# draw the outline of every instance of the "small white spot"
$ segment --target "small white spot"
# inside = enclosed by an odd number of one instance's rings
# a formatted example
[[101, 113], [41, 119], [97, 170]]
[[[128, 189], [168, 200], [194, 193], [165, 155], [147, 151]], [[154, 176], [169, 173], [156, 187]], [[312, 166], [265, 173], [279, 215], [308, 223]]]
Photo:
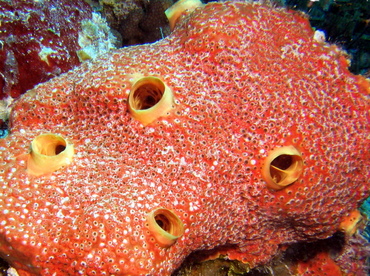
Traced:
[[266, 150], [262, 149], [259, 151], [261, 155], [262, 154], [266, 152], [264, 151]]
[[64, 214], [63, 216], [62, 210], [59, 210], [56, 215], [56, 217], [60, 218], [64, 218]]
[[253, 159], [249, 162], [253, 165], [255, 165], [257, 163], [256, 160]]
[[7, 275], [12, 276], [18, 276], [19, 275], [16, 269], [12, 267], [10, 267], [7, 271]]
[[69, 201], [69, 197], [64, 197], [66, 198], [62, 198], [61, 203], [63, 204]]
[[46, 46], [41, 45], [41, 49], [39, 53], [38, 54], [41, 60], [48, 64], [49, 66], [49, 56], [55, 53], [57, 53], [57, 51], [49, 47], [44, 47]]
[[154, 128], [148, 128], [147, 133], [150, 134], [155, 132]]
[[323, 31], [317, 30], [316, 30], [314, 34], [314, 35], [313, 39], [317, 42], [322, 43], [324, 43], [326, 39], [325, 34]]
[[181, 157], [180, 161], [180, 165], [183, 166], [187, 165], [187, 164], [184, 157]]

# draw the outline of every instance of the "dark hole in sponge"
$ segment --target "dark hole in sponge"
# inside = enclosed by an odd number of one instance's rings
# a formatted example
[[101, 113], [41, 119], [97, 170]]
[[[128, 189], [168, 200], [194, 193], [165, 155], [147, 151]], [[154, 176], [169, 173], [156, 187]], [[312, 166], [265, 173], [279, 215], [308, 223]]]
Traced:
[[160, 88], [153, 84], [149, 83], [150, 84], [144, 84], [138, 88], [137, 89], [134, 94], [135, 103], [134, 108], [138, 110], [143, 110], [148, 109], [152, 107], [159, 102], [162, 97], [164, 92]]
[[293, 159], [291, 155], [287, 155], [283, 154], [275, 158], [271, 163], [271, 165], [279, 169], [284, 170], [288, 169], [292, 164], [293, 163]]
[[157, 215], [155, 217], [156, 222], [163, 230], [168, 232], [170, 229], [170, 222], [167, 217], [161, 214]]
[[58, 145], [55, 147], [55, 155], [57, 155], [64, 151], [66, 147], [65, 145], [60, 145], [62, 144]]

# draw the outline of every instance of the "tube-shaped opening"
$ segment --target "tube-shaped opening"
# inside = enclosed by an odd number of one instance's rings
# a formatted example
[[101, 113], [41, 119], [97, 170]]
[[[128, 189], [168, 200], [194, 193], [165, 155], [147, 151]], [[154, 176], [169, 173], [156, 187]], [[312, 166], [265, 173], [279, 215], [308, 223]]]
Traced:
[[171, 31], [174, 29], [177, 22], [180, 16], [186, 12], [188, 12], [189, 13], [193, 11], [198, 7], [202, 6], [204, 4], [199, 0], [180, 0], [173, 5], [165, 11], [166, 17], [168, 18]]
[[183, 224], [177, 215], [173, 212], [167, 209], [163, 208], [159, 208], [150, 212], [147, 216], [148, 226], [150, 231], [153, 235], [160, 246], [164, 247], [168, 247], [175, 243], [178, 238], [182, 236], [184, 232], [184, 228]]
[[133, 86], [130, 92], [129, 97], [128, 104], [129, 110], [132, 116], [139, 121], [145, 126], [153, 122], [158, 118], [166, 115], [174, 106], [174, 99], [173, 94], [170, 88], [166, 86], [164, 82], [158, 78], [149, 76], [150, 77], [144, 77], [136, 81]]
[[71, 163], [74, 153], [74, 149], [73, 144], [70, 143], [61, 136], [56, 134], [42, 134], [38, 136], [32, 141], [31, 146], [31, 151], [29, 155], [28, 161], [27, 168], [28, 173], [32, 175], [38, 176], [56, 171], [58, 169]]
[[266, 158], [262, 170], [262, 175], [266, 182], [268, 187], [272, 189], [278, 190], [290, 185], [296, 181], [300, 176], [303, 170], [303, 161], [302, 157], [300, 153], [295, 147], [291, 146], [285, 146], [271, 151]]

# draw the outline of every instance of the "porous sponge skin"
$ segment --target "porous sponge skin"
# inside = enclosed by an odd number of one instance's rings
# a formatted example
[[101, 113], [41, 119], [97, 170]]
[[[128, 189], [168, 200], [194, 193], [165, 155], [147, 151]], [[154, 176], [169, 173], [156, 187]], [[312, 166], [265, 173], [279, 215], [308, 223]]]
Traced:
[[[335, 46], [316, 41], [308, 20], [298, 13], [261, 5], [234, 2], [230, 3], [211, 3], [196, 10], [178, 24], [171, 36], [153, 44], [125, 48], [103, 56], [28, 92], [15, 103], [11, 116], [11, 134], [0, 142], [0, 177], [3, 183], [0, 188], [0, 252], [22, 275], [111, 275], [170, 275], [192, 251], [220, 248], [220, 253], [247, 263], [252, 267], [269, 261], [282, 244], [328, 237], [336, 231], [343, 216], [355, 208], [369, 193], [368, 138], [369, 130], [369, 84], [361, 77], [352, 75], [347, 69], [348, 62], [343, 52]], [[148, 76], [158, 77], [173, 91], [174, 107], [170, 113], [145, 126], [130, 115], [127, 105], [128, 95], [136, 79]], [[31, 141], [42, 133], [54, 133], [73, 143], [75, 154], [70, 164], [48, 175], [35, 177], [27, 173], [27, 160]], [[275, 191], [268, 188], [262, 176], [262, 164], [271, 151], [282, 146], [294, 146], [302, 155], [303, 170], [298, 180], [283, 189]], [[183, 222], [184, 234], [170, 247], [160, 247], [147, 225], [147, 214], [158, 208], [167, 208]]]

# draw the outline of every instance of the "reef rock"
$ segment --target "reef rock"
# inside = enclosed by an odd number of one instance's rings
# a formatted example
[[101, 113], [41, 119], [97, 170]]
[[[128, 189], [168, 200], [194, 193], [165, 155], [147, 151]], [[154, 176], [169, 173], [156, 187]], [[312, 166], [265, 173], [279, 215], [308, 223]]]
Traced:
[[78, 43], [79, 32], [81, 32], [81, 21], [90, 19], [92, 15], [92, 8], [84, 1], [79, 0], [73, 2], [66, 0], [52, 1], [48, 0], [38, 1], [26, 1], [14, 0], [12, 1], [0, 0], [0, 100], [7, 95], [15, 98], [29, 89], [33, 88], [36, 84], [46, 81], [71, 69], [80, 64], [76, 51], [81, 48]]
[[175, 30], [169, 37], [155, 43], [116, 50], [29, 91], [13, 104], [10, 116], [10, 134], [0, 141], [0, 208], [0, 253], [22, 275], [170, 275], [191, 252], [202, 251], [239, 260], [253, 267], [267, 262], [286, 245], [299, 241], [311, 241], [331, 236], [339, 227], [352, 229], [353, 225], [340, 223], [369, 195], [369, 116], [369, 84], [363, 77], [350, 74], [346, 56], [339, 48], [316, 39], [307, 19], [299, 13], [257, 4], [227, 2], [206, 4], [178, 18]]

